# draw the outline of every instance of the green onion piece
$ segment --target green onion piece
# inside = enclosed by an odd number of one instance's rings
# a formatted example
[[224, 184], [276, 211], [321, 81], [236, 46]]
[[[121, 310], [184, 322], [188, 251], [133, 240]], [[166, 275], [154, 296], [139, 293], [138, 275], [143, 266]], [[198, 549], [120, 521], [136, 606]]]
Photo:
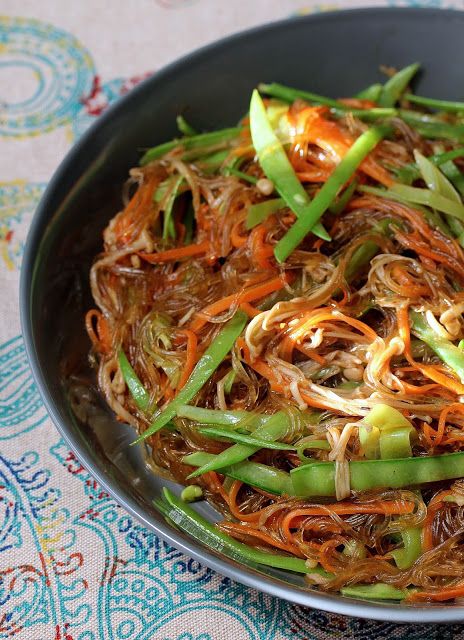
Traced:
[[399, 99], [408, 86], [411, 80], [418, 70], [420, 66], [417, 62], [402, 69], [390, 78], [388, 80], [384, 85], [378, 101], [379, 105], [385, 107], [393, 107]]
[[272, 214], [278, 211], [286, 206], [285, 200], [282, 198], [275, 198], [250, 206], [247, 213], [246, 224], [246, 229], [252, 229], [266, 219]]
[[374, 102], [378, 102], [382, 93], [383, 89], [383, 84], [377, 83], [369, 86], [357, 93], [355, 97], [361, 99], [369, 100]]
[[175, 239], [175, 228], [173, 223], [172, 214], [174, 203], [179, 193], [179, 189], [184, 179], [183, 176], [177, 176], [172, 182], [172, 186], [164, 206], [163, 234], [162, 235], [163, 239], [166, 240], [170, 237]]
[[464, 350], [464, 339], [461, 339], [458, 344], [458, 348], [462, 350]]
[[233, 167], [226, 167], [223, 172], [227, 175], [233, 175], [242, 179], [252, 184], [256, 184], [258, 182], [258, 178], [256, 178], [256, 177], [243, 172]]
[[198, 135], [197, 131], [189, 124], [181, 114], [179, 114], [176, 119], [177, 126], [180, 132], [185, 136], [193, 136]]
[[298, 99], [302, 99], [310, 103], [320, 105], [324, 105], [343, 110], [350, 111], [349, 107], [334, 99], [329, 98], [313, 93], [285, 86], [278, 83], [274, 83], [266, 84], [262, 83], [257, 87], [260, 92], [285, 101], [291, 103]]
[[[275, 554], [271, 551], [262, 551], [240, 542], [222, 532], [201, 516], [189, 506], [180, 500], [168, 489], [164, 488], [164, 496], [170, 507], [166, 514], [179, 528], [215, 551], [244, 564], [255, 564], [273, 567], [304, 574], [310, 572], [304, 560], [286, 555]], [[311, 572], [317, 572], [328, 577], [330, 576], [321, 569], [311, 569]]]
[[[280, 470], [273, 467], [258, 463], [246, 461], [240, 461], [240, 462], [220, 467], [220, 473], [224, 475], [277, 495], [293, 495], [293, 488], [290, 475], [286, 472]], [[183, 463], [192, 466], [197, 466], [203, 469], [207, 469], [210, 465], [214, 465], [215, 459], [219, 457], [205, 452], [196, 452], [183, 457]], [[233, 445], [233, 447], [243, 446], [244, 447], [248, 445]], [[230, 451], [231, 447], [225, 451]], [[255, 446], [254, 451], [258, 450]]]
[[161, 157], [176, 147], [181, 147], [185, 150], [198, 149], [202, 149], [217, 145], [227, 144], [241, 133], [243, 129], [239, 127], [235, 127], [216, 131], [194, 135], [180, 139], [177, 139], [161, 144], [150, 149], [143, 155], [140, 161], [141, 167]]
[[381, 583], [375, 583], [373, 584], [361, 584], [342, 587], [340, 590], [341, 594], [346, 597], [376, 600], [393, 600], [400, 601], [406, 598], [408, 594], [407, 590], [398, 589], [389, 584]]
[[182, 490], [181, 495], [181, 499], [185, 502], [193, 502], [202, 498], [203, 496], [203, 492], [201, 487], [197, 485], [188, 485]]
[[122, 376], [138, 408], [143, 411], [147, 411], [150, 405], [150, 395], [141, 382], [122, 349], [118, 352], [118, 361]]
[[236, 373], [232, 368], [226, 375], [223, 380], [223, 385], [224, 391], [226, 394], [230, 394], [236, 377]]
[[353, 144], [310, 204], [304, 216], [300, 217], [277, 244], [273, 252], [278, 262], [282, 263], [302, 241], [307, 234], [332, 203], [338, 192], [352, 176], [362, 162], [388, 131], [385, 127], [373, 127], [362, 134]]
[[338, 199], [329, 206], [329, 211], [334, 214], [338, 215], [342, 213], [356, 190], [357, 186], [357, 181], [353, 180], [347, 188], [343, 192]]
[[[416, 457], [388, 460], [365, 460], [349, 462], [350, 480], [351, 489], [356, 492], [380, 488], [402, 488], [434, 482], [464, 477], [464, 453], [458, 452], [439, 456]], [[315, 463], [302, 465], [290, 472], [294, 494], [301, 497], [332, 497], [336, 495], [335, 486], [335, 463], [331, 462], [313, 462]]]
[[[240, 444], [238, 443], [226, 449], [212, 458], [209, 462], [192, 473], [189, 478], [197, 477], [209, 471], [214, 471], [240, 462], [248, 458], [259, 450], [262, 446], [250, 444]], [[253, 433], [255, 438], [259, 440], [264, 440], [269, 442], [273, 442], [283, 437], [288, 429], [288, 416], [283, 412], [277, 412], [276, 414], [267, 417], [267, 419], [262, 425], [257, 427]]]
[[428, 345], [436, 355], [457, 374], [462, 383], [464, 384], [464, 353], [459, 347], [437, 334], [428, 323], [424, 315], [415, 311], [410, 311], [409, 315], [411, 326], [411, 330], [417, 337]]
[[259, 438], [254, 435], [248, 435], [227, 429], [216, 427], [210, 427], [208, 428], [202, 428], [198, 429], [198, 432], [212, 438], [224, 438], [230, 441], [250, 445], [254, 447], [275, 450], [295, 450], [296, 447], [285, 443], [269, 441]]
[[419, 96], [409, 93], [404, 96], [409, 102], [423, 106], [443, 111], [454, 112], [459, 112], [464, 111], [464, 103], [462, 102], [450, 101]]
[[[278, 192], [298, 218], [307, 219], [310, 205], [310, 199], [297, 176], [280, 141], [274, 131], [268, 119], [265, 108], [259, 93], [255, 90], [252, 95], [250, 106], [250, 127], [252, 139], [260, 164], [265, 174], [273, 183]], [[317, 223], [318, 218], [311, 221], [308, 231], [312, 230], [316, 235], [325, 240], [330, 240], [330, 237], [320, 223]]]
[[403, 543], [403, 547], [393, 550], [390, 554], [393, 558], [398, 568], [402, 570], [410, 568], [422, 553], [422, 528], [411, 527], [404, 530], [401, 533]]
[[209, 379], [219, 366], [232, 347], [246, 325], [248, 318], [245, 313], [240, 310], [225, 324], [199, 360], [186, 383], [175, 398], [157, 415], [149, 427], [136, 439], [135, 443], [141, 442], [167, 424], [177, 413], [179, 407], [191, 401]]

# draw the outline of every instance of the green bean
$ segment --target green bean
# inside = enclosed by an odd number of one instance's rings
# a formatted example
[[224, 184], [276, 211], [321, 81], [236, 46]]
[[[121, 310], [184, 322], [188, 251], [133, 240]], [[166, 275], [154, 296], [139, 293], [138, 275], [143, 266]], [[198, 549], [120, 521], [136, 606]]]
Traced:
[[454, 112], [464, 112], [464, 103], [462, 102], [450, 101], [425, 97], [419, 96], [409, 93], [403, 97], [410, 102], [423, 106], [443, 111]]
[[255, 185], [258, 181], [256, 177], [243, 172], [233, 167], [226, 167], [223, 172], [227, 175], [233, 175], [242, 179], [250, 183]]
[[175, 228], [173, 223], [172, 214], [174, 203], [179, 193], [180, 186], [184, 180], [183, 176], [178, 176], [173, 179], [171, 189], [164, 206], [163, 232], [162, 236], [165, 241], [170, 237], [175, 239]]
[[296, 445], [297, 454], [299, 458], [302, 463], [310, 463], [314, 462], [314, 458], [307, 457], [304, 452], [309, 449], [310, 450], [330, 450], [330, 443], [326, 440], [319, 440], [303, 438], [303, 440], [299, 441]]
[[329, 207], [329, 211], [334, 214], [337, 215], [341, 214], [351, 199], [358, 185], [356, 180], [353, 180], [350, 185], [346, 188], [337, 200], [332, 203]]
[[198, 134], [197, 135], [174, 140], [161, 144], [150, 149], [141, 157], [140, 164], [143, 166], [154, 160], [158, 159], [170, 151], [177, 147], [181, 147], [185, 150], [197, 149], [200, 150], [216, 145], [229, 144], [230, 141], [239, 136], [243, 129], [239, 127], [235, 127], [206, 133]]
[[275, 198], [250, 206], [247, 213], [246, 222], [246, 229], [250, 230], [268, 218], [267, 217], [285, 207], [286, 205], [284, 198]]
[[381, 583], [376, 583], [372, 584], [361, 584], [346, 586], [341, 588], [340, 591], [343, 596], [355, 598], [378, 600], [395, 600], [400, 601], [406, 598], [409, 592], [405, 589], [398, 589], [389, 584]]
[[393, 558], [398, 568], [402, 570], [410, 568], [422, 553], [422, 529], [418, 527], [411, 527], [401, 531], [401, 535], [403, 543], [403, 547], [391, 551], [390, 554]]
[[[421, 457], [415, 457], [387, 460], [365, 460], [349, 462], [350, 486], [353, 491], [362, 491], [381, 488], [402, 488], [434, 482], [464, 477], [464, 452], [458, 452], [439, 456]], [[310, 464], [306, 464], [290, 471], [294, 494], [301, 497], [332, 497], [336, 495], [335, 482], [335, 463], [329, 462], [317, 462]], [[282, 481], [282, 489], [287, 488], [286, 482]], [[275, 484], [274, 489], [279, 489]]]
[[411, 441], [412, 434], [416, 432], [410, 421], [394, 408], [380, 403], [371, 409], [371, 410], [359, 424], [359, 439], [366, 458], [371, 459], [386, 459], [404, 458], [412, 456]]
[[164, 488], [164, 497], [169, 505], [169, 509], [163, 509], [166, 516], [182, 530], [212, 549], [216, 552], [220, 552], [228, 557], [245, 564], [255, 564], [269, 566], [299, 573], [317, 572], [325, 576], [330, 575], [318, 568], [309, 570], [304, 559], [283, 555], [275, 554], [270, 551], [262, 551], [240, 542], [222, 532], [201, 516], [189, 506], [180, 500], [168, 489]]
[[254, 435], [249, 435], [233, 430], [217, 427], [198, 428], [199, 433], [213, 439], [217, 438], [224, 439], [241, 444], [251, 445], [257, 448], [262, 448], [274, 450], [295, 450], [296, 447], [285, 443], [265, 440]]
[[376, 83], [369, 86], [357, 93], [355, 97], [359, 99], [369, 100], [374, 102], [378, 102], [383, 89], [383, 85], [379, 83]]
[[[294, 171], [292, 166], [282, 145], [275, 133], [268, 119], [265, 107], [259, 94], [255, 89], [253, 93], [250, 105], [250, 127], [252, 139], [261, 167], [268, 178], [273, 182], [276, 189], [286, 203], [299, 219], [307, 219], [310, 206], [310, 199]], [[331, 240], [323, 226], [315, 218], [307, 229], [321, 238]]]
[[235, 382], [236, 374], [235, 370], [231, 369], [228, 373], [223, 380], [224, 380], [224, 387], [223, 387], [226, 394], [230, 394], [234, 383]]
[[390, 78], [387, 81], [384, 85], [378, 101], [379, 105], [385, 107], [390, 107], [394, 106], [408, 86], [411, 80], [418, 70], [420, 66], [417, 62], [402, 69], [396, 73]]
[[464, 206], [461, 202], [457, 202], [432, 191], [428, 189], [424, 189], [400, 184], [395, 184], [387, 190], [386, 189], [384, 198], [392, 195], [396, 195], [402, 199], [411, 203], [424, 205], [452, 216], [464, 221]]
[[147, 411], [150, 405], [150, 395], [139, 379], [122, 349], [118, 352], [118, 361], [121, 373], [137, 407], [143, 411]]
[[[464, 156], [464, 148], [463, 147], [446, 152], [432, 155], [427, 158], [431, 163], [438, 167], [445, 173], [442, 165], [446, 165], [449, 163], [453, 166], [460, 175], [462, 175], [458, 168], [450, 161]], [[414, 180], [420, 177], [420, 170], [416, 163], [409, 163], [397, 170], [397, 174], [398, 178], [401, 182], [410, 183]]]
[[260, 92], [285, 101], [286, 102], [291, 103], [298, 99], [302, 99], [310, 103], [320, 105], [325, 105], [334, 108], [347, 111], [349, 107], [334, 99], [326, 97], [313, 93], [285, 86], [278, 83], [272, 83], [268, 84], [262, 83], [257, 87]]
[[[219, 467], [220, 473], [231, 478], [262, 489], [271, 493], [278, 495], [294, 495], [291, 478], [289, 474], [274, 467], [254, 462], [244, 461], [242, 461]], [[197, 471], [201, 469], [213, 470], [208, 467], [214, 465], [218, 456], [204, 452], [195, 452], [184, 457], [182, 461], [187, 465], [201, 467]], [[226, 451], [239, 446], [244, 447], [248, 445], [234, 445]], [[195, 477], [192, 473], [189, 478]], [[255, 451], [258, 449], [253, 447]]]
[[[206, 464], [198, 469], [189, 476], [189, 478], [197, 477], [209, 471], [213, 471], [239, 463], [257, 452], [262, 446], [250, 444], [238, 444], [229, 447], [217, 455]], [[256, 439], [271, 442], [283, 437], [287, 431], [288, 427], [288, 417], [284, 412], [280, 411], [270, 416], [259, 426], [254, 430], [253, 434]]]
[[[349, 262], [345, 271], [345, 280], [350, 283], [363, 267], [367, 266], [375, 255], [379, 252], [380, 248], [376, 242], [368, 239], [364, 244], [358, 247], [353, 254]], [[378, 232], [382, 235], [386, 235], [389, 227], [392, 221], [391, 219], [384, 219], [374, 226], [373, 230]]]
[[369, 153], [385, 135], [387, 131], [386, 127], [374, 127], [361, 134], [348, 151], [319, 191], [309, 206], [306, 215], [298, 219], [277, 244], [274, 251], [275, 257], [281, 264], [302, 241], [306, 235], [332, 203], [338, 192], [342, 187], [352, 176], [356, 170]]
[[464, 352], [456, 346], [450, 341], [437, 334], [428, 323], [424, 315], [415, 311], [410, 311], [409, 318], [410, 316], [411, 330], [413, 334], [428, 345], [436, 355], [457, 374], [462, 383], [464, 384]]
[[186, 418], [201, 424], [206, 424], [218, 426], [231, 426], [239, 424], [243, 424], [247, 428], [253, 429], [265, 423], [270, 416], [268, 415], [255, 412], [250, 412], [243, 410], [231, 410], [225, 411], [205, 408], [187, 405], [182, 405], [177, 408], [177, 417]]
[[176, 119], [177, 126], [180, 132], [185, 136], [193, 136], [198, 135], [197, 131], [189, 124], [181, 114], [179, 114]]
[[177, 413], [179, 407], [191, 401], [209, 379], [219, 366], [246, 325], [248, 318], [240, 309], [222, 328], [199, 360], [186, 383], [173, 400], [162, 410], [156, 416], [154, 420], [147, 429], [136, 440], [134, 444], [142, 441], [166, 425]]

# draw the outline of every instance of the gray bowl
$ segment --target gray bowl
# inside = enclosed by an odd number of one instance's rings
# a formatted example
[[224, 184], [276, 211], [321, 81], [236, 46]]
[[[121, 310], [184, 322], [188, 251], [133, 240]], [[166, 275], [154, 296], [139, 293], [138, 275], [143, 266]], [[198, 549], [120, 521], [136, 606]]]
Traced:
[[[134, 435], [131, 429], [116, 422], [96, 391], [93, 374], [88, 365], [89, 342], [83, 328], [83, 314], [92, 305], [88, 281], [89, 266], [101, 247], [101, 231], [120, 205], [121, 186], [130, 167], [137, 163], [141, 149], [176, 136], [175, 116], [183, 111], [198, 128], [212, 129], [233, 124], [246, 110], [252, 88], [260, 81], [277, 81], [332, 96], [350, 95], [380, 78], [378, 70], [381, 63], [400, 67], [417, 60], [424, 64], [419, 91], [433, 96], [460, 99], [463, 91], [464, 13], [443, 10], [407, 9], [370, 9], [322, 14], [280, 22], [234, 36], [207, 47], [165, 68], [118, 102], [74, 146], [53, 177], [35, 215], [29, 235], [22, 268], [20, 302], [24, 340], [35, 379], [53, 421], [86, 468], [125, 509], [175, 547], [230, 578], [292, 602], [342, 614], [398, 622], [447, 622], [464, 620], [463, 606], [418, 606], [366, 602], [308, 590], [299, 576], [281, 571], [241, 565], [210, 550], [167, 523], [151, 503], [165, 482], [151, 473], [140, 449], [128, 447]], [[215, 513], [203, 504], [200, 508], [211, 520]]]

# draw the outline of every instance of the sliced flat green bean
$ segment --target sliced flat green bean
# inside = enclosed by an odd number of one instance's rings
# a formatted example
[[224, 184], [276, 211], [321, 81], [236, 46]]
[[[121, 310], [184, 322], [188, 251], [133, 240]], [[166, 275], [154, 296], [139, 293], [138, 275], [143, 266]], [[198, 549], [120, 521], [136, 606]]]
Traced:
[[302, 241], [307, 234], [332, 203], [338, 192], [352, 176], [362, 162], [389, 130], [384, 127], [373, 127], [365, 132], [356, 140], [317, 194], [309, 206], [305, 216], [300, 217], [277, 244], [274, 251], [275, 257], [281, 264]]
[[158, 414], [148, 428], [136, 439], [135, 444], [142, 441], [165, 426], [177, 413], [179, 407], [191, 401], [209, 379], [222, 362], [247, 324], [248, 316], [240, 310], [225, 324], [199, 360], [186, 383], [175, 398]]
[[395, 184], [386, 191], [386, 198], [391, 194], [396, 195], [405, 200], [411, 203], [424, 205], [452, 216], [464, 221], [464, 205], [460, 203], [445, 197], [428, 189], [418, 188], [400, 184]]
[[394, 106], [406, 89], [414, 76], [418, 70], [420, 66], [417, 62], [401, 69], [390, 78], [387, 81], [384, 85], [378, 101], [380, 106], [389, 107]]
[[[277, 495], [293, 495], [293, 489], [290, 476], [287, 472], [282, 471], [273, 467], [254, 462], [250, 462], [245, 460], [226, 466], [221, 466], [219, 470], [223, 475], [256, 487]], [[196, 452], [183, 457], [183, 463], [193, 466], [197, 466], [203, 469], [214, 463], [217, 456], [203, 452]], [[232, 445], [235, 447], [248, 445]]]
[[342, 587], [340, 591], [343, 596], [348, 597], [375, 600], [391, 600], [400, 601], [406, 598], [409, 592], [405, 589], [399, 589], [391, 585], [384, 583], [375, 583], [373, 584], [360, 584]]
[[429, 324], [423, 314], [415, 311], [410, 311], [409, 318], [410, 316], [411, 330], [417, 337], [428, 345], [440, 358], [447, 365], [456, 373], [464, 385], [464, 352], [452, 343], [436, 333]]
[[122, 376], [138, 408], [143, 411], [147, 411], [150, 405], [150, 395], [141, 382], [134, 370], [123, 350], [121, 349], [118, 354], [118, 361]]
[[222, 144], [228, 144], [230, 141], [239, 136], [243, 129], [239, 127], [233, 127], [211, 132], [194, 135], [180, 139], [176, 139], [151, 148], [141, 157], [140, 164], [143, 166], [154, 160], [158, 159], [176, 147], [181, 147], [185, 150], [200, 149]]
[[210, 427], [208, 428], [202, 428], [198, 429], [198, 432], [207, 437], [225, 439], [231, 442], [235, 442], [242, 444], [252, 445], [254, 447], [275, 450], [295, 450], [297, 447], [280, 442], [270, 441], [259, 438], [254, 435], [248, 435], [228, 429], [217, 427]]
[[175, 228], [173, 223], [172, 214], [174, 203], [179, 193], [180, 187], [184, 180], [183, 176], [176, 176], [172, 182], [172, 184], [170, 192], [163, 209], [164, 213], [163, 226], [163, 232], [162, 236], [165, 241], [170, 237], [175, 239]]
[[347, 106], [337, 100], [306, 91], [293, 88], [277, 83], [272, 83], [268, 84], [262, 83], [258, 85], [258, 90], [262, 93], [285, 101], [291, 103], [298, 99], [302, 99], [310, 103], [320, 105], [324, 105], [343, 110], [350, 110]]
[[[439, 456], [421, 457], [415, 457], [387, 460], [365, 460], [349, 462], [350, 486], [353, 491], [364, 491], [372, 489], [388, 488], [392, 489], [401, 488], [464, 477], [464, 452], [458, 452]], [[336, 495], [335, 484], [335, 462], [315, 462], [300, 466], [290, 472], [294, 494], [301, 497], [332, 497]], [[279, 486], [274, 486], [276, 491]]]
[[248, 230], [253, 228], [265, 220], [272, 214], [287, 206], [283, 198], [274, 198], [276, 199], [267, 200], [263, 202], [250, 206], [247, 213], [246, 223], [246, 227]]
[[176, 119], [177, 126], [180, 132], [185, 136], [193, 136], [198, 135], [198, 133], [185, 119], [181, 114], [179, 114]]
[[408, 101], [419, 105], [424, 106], [442, 111], [455, 112], [464, 112], [464, 103], [462, 102], [450, 101], [419, 96], [409, 93], [404, 96]]
[[356, 190], [357, 186], [357, 181], [353, 180], [349, 185], [343, 192], [338, 199], [329, 206], [329, 211], [334, 214], [338, 215], [342, 213]]
[[[309, 197], [298, 178], [280, 141], [274, 131], [268, 119], [265, 107], [259, 94], [255, 89], [253, 93], [250, 105], [250, 127], [252, 139], [261, 167], [268, 178], [273, 182], [276, 189], [286, 203], [299, 219], [308, 219], [310, 203]], [[311, 221], [308, 230], [326, 240], [330, 240], [330, 236], [316, 218]]]
[[418, 527], [411, 527], [402, 531], [401, 535], [403, 543], [403, 547], [391, 551], [390, 554], [393, 558], [398, 568], [403, 570], [410, 568], [422, 553], [422, 529]]
[[[213, 471], [239, 463], [246, 459], [258, 451], [262, 447], [252, 444], [242, 444], [238, 443], [229, 447], [215, 456], [206, 464], [190, 474], [189, 479], [199, 476], [209, 471]], [[254, 430], [253, 434], [256, 439], [272, 442], [284, 436], [288, 428], [288, 416], [283, 412], [278, 412], [270, 417], [269, 415], [265, 422]]]
[[356, 94], [356, 98], [361, 99], [369, 100], [374, 102], [378, 102], [383, 89], [383, 85], [379, 83], [375, 83], [367, 87]]
[[177, 408], [177, 416], [191, 420], [201, 424], [220, 426], [233, 426], [239, 424], [243, 425], [247, 428], [253, 429], [265, 423], [270, 416], [269, 415], [256, 412], [250, 412], [243, 410], [228, 410], [226, 411], [214, 409], [207, 409], [200, 407], [186, 405], [182, 405]]
[[226, 167], [223, 172], [227, 175], [233, 175], [242, 179], [252, 184], [256, 184], [258, 182], [258, 178], [256, 178], [256, 177], [243, 172], [233, 167]]
[[[287, 555], [275, 554], [270, 551], [262, 551], [240, 542], [222, 532], [214, 525], [198, 514], [195, 510], [178, 498], [168, 489], [163, 488], [164, 496], [169, 506], [169, 509], [162, 508], [165, 515], [181, 529], [215, 551], [244, 564], [255, 564], [273, 567], [304, 574], [309, 572], [305, 560]], [[321, 568], [310, 571], [315, 571], [328, 576]]]

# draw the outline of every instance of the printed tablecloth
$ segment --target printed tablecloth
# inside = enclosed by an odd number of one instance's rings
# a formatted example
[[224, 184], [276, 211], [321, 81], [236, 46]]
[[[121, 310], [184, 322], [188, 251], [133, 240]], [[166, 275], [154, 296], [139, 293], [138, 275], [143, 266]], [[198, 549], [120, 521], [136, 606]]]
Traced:
[[294, 606], [234, 583], [171, 548], [131, 518], [98, 485], [74, 457], [47, 416], [28, 366], [19, 325], [18, 280], [24, 243], [34, 210], [52, 173], [71, 145], [107, 106], [166, 63], [199, 46], [245, 28], [292, 15], [356, 6], [404, 6], [451, 7], [464, 9], [464, 0], [389, 1], [316, 3], [309, 0], [201, 0], [81, 0], [77, 2], [58, 0], [0, 0], [0, 65], [0, 588], [0, 639], [47, 640], [283, 640], [402, 638], [415, 640], [464, 639], [464, 624], [445, 627], [408, 626], [346, 618]]

